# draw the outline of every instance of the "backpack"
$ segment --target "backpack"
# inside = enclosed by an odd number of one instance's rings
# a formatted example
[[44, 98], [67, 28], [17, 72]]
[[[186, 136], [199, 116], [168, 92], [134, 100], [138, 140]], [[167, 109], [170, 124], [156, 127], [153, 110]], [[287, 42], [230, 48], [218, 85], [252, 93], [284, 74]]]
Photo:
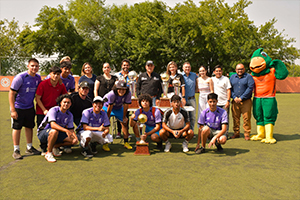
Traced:
[[[155, 120], [155, 111], [156, 107], [152, 107], [152, 114]], [[159, 110], [161, 114], [162, 119], [164, 115], [164, 113], [160, 108], [156, 108], [159, 109]], [[139, 109], [141, 115], [142, 112], [142, 108]]]

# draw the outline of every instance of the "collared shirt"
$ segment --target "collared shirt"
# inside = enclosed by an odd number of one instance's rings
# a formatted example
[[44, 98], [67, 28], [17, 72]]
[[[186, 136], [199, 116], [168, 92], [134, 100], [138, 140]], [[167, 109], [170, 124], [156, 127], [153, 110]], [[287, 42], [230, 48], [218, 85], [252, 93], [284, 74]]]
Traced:
[[172, 107], [168, 109], [167, 109], [164, 114], [163, 120], [162, 122], [164, 123], [170, 128], [174, 130], [178, 130], [183, 129], [186, 123], [191, 121], [190, 120], [187, 112], [184, 108], [180, 108], [179, 112], [176, 115], [174, 112]]
[[219, 107], [217, 107], [217, 109], [213, 112], [208, 108], [203, 111], [202, 112], [199, 118], [198, 123], [200, 125], [206, 125], [213, 129], [218, 130], [222, 130], [222, 124], [228, 124], [227, 113], [225, 110]]
[[182, 72], [183, 78], [184, 76], [185, 84], [185, 98], [191, 97], [195, 96], [196, 82], [198, 77], [195, 72], [190, 72], [188, 76], [187, 77], [186, 73]]
[[141, 74], [138, 79], [136, 89], [137, 95], [144, 94], [148, 94], [153, 97], [154, 95], [159, 100], [162, 93], [162, 81], [159, 74], [154, 72], [151, 73], [151, 77], [150, 78], [146, 71], [145, 72]]
[[146, 125], [154, 127], [156, 124], [161, 123], [162, 118], [160, 110], [157, 108], [155, 108], [154, 117], [152, 112], [152, 108], [151, 106], [148, 112], [147, 110], [147, 112], [142, 109], [137, 109], [135, 112], [135, 118], [132, 120], [137, 121], [138, 121], [138, 116], [141, 114], [145, 114], [147, 117], [147, 122], [145, 123]]
[[103, 99], [107, 99], [107, 103], [106, 101], [103, 106], [108, 107], [108, 105], [113, 105], [113, 109], [121, 109], [123, 106], [123, 104], [131, 104], [131, 94], [128, 90], [128, 93], [122, 96], [116, 95], [114, 91], [112, 90], [103, 97]]
[[[65, 78], [63, 78], [60, 74], [60, 77], [62, 81], [65, 86], [67, 91], [70, 92], [70, 90], [75, 90], [75, 81], [74, 77], [70, 74]], [[50, 79], [50, 74], [45, 78], [46, 79]]]
[[243, 100], [251, 99], [254, 86], [254, 81], [253, 77], [249, 74], [248, 73], [244, 73], [241, 78], [236, 74], [235, 74], [230, 77], [230, 82], [232, 87], [231, 90], [231, 96], [234, 100], [237, 97], [241, 98]]
[[130, 80], [128, 76], [128, 75], [130, 71], [128, 73], [126, 76], [126, 78], [122, 72], [124, 71], [119, 71], [121, 72], [117, 72], [115, 75], [115, 77], [116, 75], [119, 80], [122, 79], [124, 79], [127, 84], [128, 88], [129, 86], [129, 84]]
[[81, 127], [81, 129], [77, 131], [83, 130], [82, 127], [83, 124], [86, 124], [91, 127], [99, 127], [103, 124], [104, 127], [108, 127], [110, 126], [110, 122], [108, 117], [106, 113], [106, 112], [101, 110], [100, 113], [96, 114], [93, 110], [93, 107], [86, 109], [82, 112], [82, 117], [80, 123], [81, 125], [79, 126], [77, 127]]
[[27, 109], [35, 107], [34, 106], [33, 99], [34, 101], [36, 91], [38, 86], [41, 81], [41, 76], [37, 74], [34, 75], [36, 76], [30, 76], [27, 71], [25, 72], [19, 73], [19, 74], [15, 76], [12, 82], [10, 89], [17, 92], [17, 94], [15, 100], [15, 108], [23, 109]]

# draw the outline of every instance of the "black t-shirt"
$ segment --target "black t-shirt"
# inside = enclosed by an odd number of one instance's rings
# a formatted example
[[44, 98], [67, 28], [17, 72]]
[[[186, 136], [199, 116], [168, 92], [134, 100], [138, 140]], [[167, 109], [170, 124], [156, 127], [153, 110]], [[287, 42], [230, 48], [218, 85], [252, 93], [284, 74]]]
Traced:
[[138, 95], [143, 94], [148, 94], [151, 96], [156, 96], [157, 99], [159, 99], [162, 93], [162, 84], [161, 86], [162, 81], [159, 74], [154, 72], [153, 71], [150, 78], [147, 73], [148, 72], [145, 72], [141, 74], [138, 79], [136, 88], [137, 92]]
[[109, 92], [110, 92], [115, 83], [118, 79], [117, 76], [111, 75], [111, 79], [107, 79], [102, 75], [98, 76], [97, 76], [96, 80], [97, 80], [100, 82], [100, 86], [98, 90], [98, 95], [102, 97]]
[[78, 93], [79, 92], [75, 92], [71, 94], [72, 102], [72, 104], [69, 110], [70, 110], [73, 115], [74, 119], [79, 118], [81, 118], [83, 110], [87, 109], [88, 108], [92, 107], [92, 100], [88, 95], [85, 100], [81, 99], [81, 98]]

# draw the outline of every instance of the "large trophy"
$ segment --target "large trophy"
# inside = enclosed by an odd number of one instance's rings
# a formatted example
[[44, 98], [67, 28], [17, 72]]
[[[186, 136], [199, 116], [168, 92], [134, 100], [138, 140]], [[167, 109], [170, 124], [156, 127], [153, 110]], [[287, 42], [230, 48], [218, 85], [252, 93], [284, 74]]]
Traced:
[[170, 99], [167, 97], [169, 81], [169, 74], [167, 73], [163, 73], [162, 75], [161, 73], [161, 78], [163, 82], [162, 89], [163, 87], [163, 96], [164, 97], [160, 98], [160, 105], [158, 106], [163, 107], [170, 107]]
[[136, 94], [136, 85], [137, 73], [134, 71], [130, 71], [128, 75], [129, 81], [129, 88], [132, 96], [131, 97], [131, 101], [132, 101], [130, 105], [128, 106], [131, 108], [137, 108], [139, 107], [138, 102], [138, 100]]
[[136, 143], [136, 150], [134, 154], [135, 155], [150, 155], [149, 148], [149, 144], [145, 141], [147, 136], [144, 134], [145, 130], [144, 131], [145, 124], [147, 121], [147, 116], [145, 114], [141, 114], [138, 116], [138, 120], [140, 124], [139, 126], [140, 136], [141, 140], [137, 142]]
[[181, 96], [180, 95], [180, 89], [181, 83], [179, 79], [175, 78], [172, 82], [172, 84], [174, 87], [174, 94]]

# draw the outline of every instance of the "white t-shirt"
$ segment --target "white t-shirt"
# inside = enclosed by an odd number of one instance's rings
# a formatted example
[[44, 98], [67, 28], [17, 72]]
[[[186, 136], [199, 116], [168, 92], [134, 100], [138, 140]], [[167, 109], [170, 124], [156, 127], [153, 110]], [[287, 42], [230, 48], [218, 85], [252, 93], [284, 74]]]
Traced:
[[217, 105], [220, 106], [224, 106], [226, 104], [227, 100], [227, 90], [231, 88], [231, 86], [230, 81], [228, 77], [222, 75], [220, 78], [212, 77], [212, 78], [214, 85], [214, 94], [215, 92], [218, 96], [218, 101]]

